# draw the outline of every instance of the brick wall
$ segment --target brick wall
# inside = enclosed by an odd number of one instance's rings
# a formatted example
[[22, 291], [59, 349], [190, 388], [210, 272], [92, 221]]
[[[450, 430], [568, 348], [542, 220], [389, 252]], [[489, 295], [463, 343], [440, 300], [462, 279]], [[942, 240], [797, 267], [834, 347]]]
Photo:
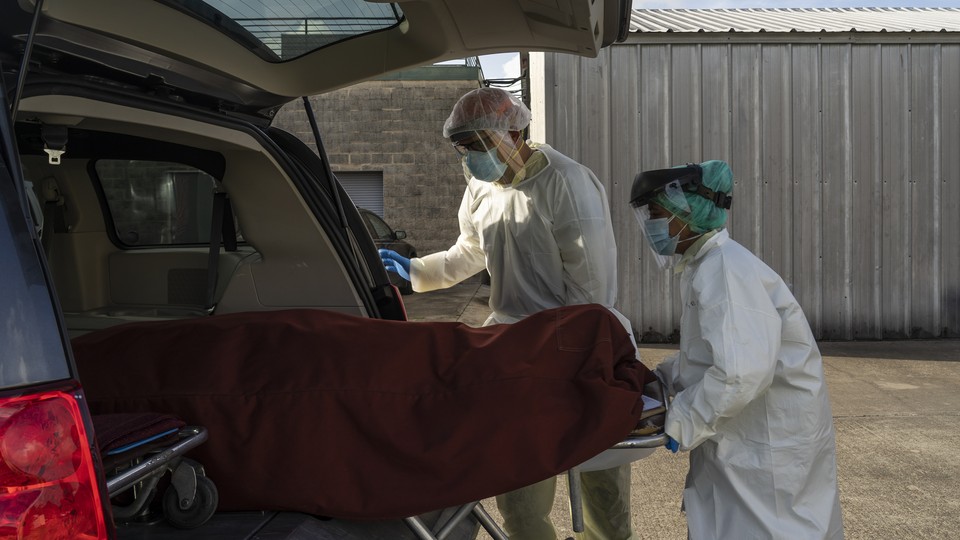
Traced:
[[[333, 171], [383, 171], [384, 217], [393, 227], [406, 230], [409, 242], [423, 255], [448, 248], [458, 237], [457, 213], [465, 184], [458, 157], [442, 135], [442, 125], [456, 101], [465, 93], [480, 86], [476, 78], [464, 80], [382, 80], [366, 82], [310, 99]], [[278, 113], [273, 124], [299, 137], [313, 148], [313, 137], [300, 100], [289, 104]]]

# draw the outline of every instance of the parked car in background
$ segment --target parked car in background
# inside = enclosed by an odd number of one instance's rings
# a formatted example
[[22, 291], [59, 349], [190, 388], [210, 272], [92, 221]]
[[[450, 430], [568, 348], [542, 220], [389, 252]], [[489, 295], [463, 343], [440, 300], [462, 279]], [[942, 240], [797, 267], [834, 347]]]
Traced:
[[[361, 317], [403, 320], [403, 302], [382, 264], [368, 226], [330, 170], [307, 100], [303, 110], [315, 128], [316, 152], [294, 136], [271, 126], [273, 115], [284, 103], [401, 69], [480, 54], [525, 50], [543, 50], [595, 56], [599, 48], [625, 37], [629, 0], [571, 0], [557, 4], [513, 0], [400, 2], [286, 0], [19, 0], [3, 2], [0, 16], [0, 297], [0, 538], [174, 538], [409, 538], [410, 532], [400, 520], [387, 523], [347, 522], [287, 511], [216, 512], [207, 524], [188, 530], [135, 520], [118, 527], [84, 386], [71, 349], [71, 338], [125, 323], [191, 319], [223, 314], [303, 308], [328, 310]], [[197, 498], [172, 499], [173, 505], [190, 514]], [[312, 427], [309, 411], [293, 411]], [[317, 489], [336, 489], [315, 478]], [[251, 471], [231, 471], [245, 478]]]
[[[417, 252], [413, 245], [405, 241], [407, 236], [405, 231], [394, 229], [382, 218], [374, 212], [363, 208], [357, 208], [377, 247], [392, 250], [407, 258], [417, 257]], [[403, 294], [409, 294], [413, 292], [410, 282], [394, 273], [390, 272], [391, 281], [398, 287]]]

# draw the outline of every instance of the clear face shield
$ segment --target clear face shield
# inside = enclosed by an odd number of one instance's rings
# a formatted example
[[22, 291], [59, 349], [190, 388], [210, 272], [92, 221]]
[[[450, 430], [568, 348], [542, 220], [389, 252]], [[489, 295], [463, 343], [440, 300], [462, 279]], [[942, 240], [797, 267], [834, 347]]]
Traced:
[[[522, 164], [518, 165], [514, 159], [519, 152], [519, 147], [510, 136], [509, 131], [493, 130], [478, 130], [452, 135], [452, 141], [453, 147], [460, 157], [465, 177], [468, 181], [472, 178], [487, 182], [492, 182], [502, 179], [509, 169], [516, 173]], [[501, 155], [508, 156], [505, 162]]]
[[[680, 235], [671, 236], [669, 231], [670, 223], [677, 216], [672, 214], [668, 217], [651, 218], [650, 202], [634, 207], [634, 213], [636, 218], [654, 258], [660, 269], [666, 269], [672, 267], [676, 259], [675, 255]], [[649, 199], [653, 202], [662, 198], [668, 201], [677, 208], [686, 213], [690, 213], [691, 209], [678, 180], [667, 184], [660, 189]]]
[[[657, 248], [658, 240], [661, 246], [672, 241], [673, 251], [675, 251], [677, 245], [676, 240], [669, 237], [669, 218], [664, 218], [651, 220], [649, 204], [638, 207], [634, 207], [634, 213], [652, 255], [660, 270], [670, 268], [674, 262], [673, 254], [668, 248]], [[670, 254], [666, 255], [660, 253], [661, 249]], [[666, 237], [663, 236], [666, 231]]]

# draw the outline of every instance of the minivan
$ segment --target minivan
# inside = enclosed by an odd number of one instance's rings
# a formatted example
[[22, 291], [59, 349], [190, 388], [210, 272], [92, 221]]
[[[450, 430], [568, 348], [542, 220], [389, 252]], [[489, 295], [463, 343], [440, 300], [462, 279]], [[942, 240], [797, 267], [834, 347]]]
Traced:
[[[629, 0], [520, 0], [375, 2], [356, 0], [10, 0], [0, 8], [2, 82], [0, 200], [0, 538], [407, 538], [416, 533], [403, 522], [350, 522], [277, 509], [217, 513], [195, 528], [178, 528], [164, 522], [128, 520], [117, 526], [93, 421], [71, 347], [71, 339], [130, 322], [183, 320], [221, 314], [309, 308], [374, 319], [405, 320], [403, 300], [385, 271], [360, 214], [332, 172], [307, 99], [303, 98], [404, 68], [488, 53], [538, 50], [595, 56], [599, 49], [625, 37], [630, 9]], [[279, 107], [299, 98], [313, 127], [316, 152], [291, 134], [270, 125]], [[430, 523], [440, 519], [441, 509], [423, 518]], [[202, 463], [192, 481], [203, 477]]]

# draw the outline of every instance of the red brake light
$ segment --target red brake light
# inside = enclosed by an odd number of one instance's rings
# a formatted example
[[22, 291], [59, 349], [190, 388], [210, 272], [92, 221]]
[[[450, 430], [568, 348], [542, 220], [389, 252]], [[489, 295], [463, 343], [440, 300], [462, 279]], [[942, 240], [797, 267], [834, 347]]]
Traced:
[[108, 537], [94, 465], [79, 407], [74, 397], [67, 393], [55, 391], [14, 398], [0, 398], [0, 540], [15, 539], [99, 539]]

